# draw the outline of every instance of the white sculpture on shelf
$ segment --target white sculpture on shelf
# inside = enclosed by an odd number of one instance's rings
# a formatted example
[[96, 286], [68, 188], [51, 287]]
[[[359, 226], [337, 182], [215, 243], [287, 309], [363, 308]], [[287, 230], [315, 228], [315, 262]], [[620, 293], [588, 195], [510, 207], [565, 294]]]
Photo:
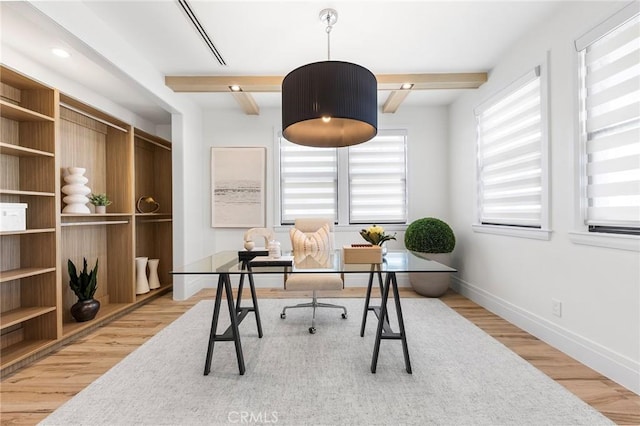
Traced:
[[161, 287], [161, 285], [158, 274], [159, 259], [148, 259], [149, 275], [148, 282], [150, 290], [153, 290]]
[[255, 244], [253, 241], [253, 236], [257, 234], [264, 238], [264, 247], [267, 248], [270, 241], [274, 239], [273, 231], [269, 228], [251, 228], [245, 232], [244, 237], [244, 245], [245, 249], [251, 251], [255, 248]]
[[146, 273], [148, 257], [135, 257], [136, 275], [136, 295], [148, 293], [150, 290], [149, 284]]
[[90, 201], [87, 195], [91, 193], [91, 189], [85, 185], [89, 180], [83, 176], [86, 171], [86, 168], [76, 167], [69, 167], [66, 169], [68, 174], [64, 176], [64, 180], [67, 184], [61, 188], [62, 192], [67, 195], [63, 198], [63, 202], [67, 205], [62, 209], [62, 213], [87, 214], [92, 213], [86, 204]]

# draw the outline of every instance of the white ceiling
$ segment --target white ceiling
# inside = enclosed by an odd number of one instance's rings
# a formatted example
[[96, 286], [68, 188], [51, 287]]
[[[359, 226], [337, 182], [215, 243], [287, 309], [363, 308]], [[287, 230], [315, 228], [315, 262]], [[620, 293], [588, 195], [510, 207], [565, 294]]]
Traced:
[[[361, 64], [376, 74], [397, 73], [475, 72], [489, 71], [512, 44], [539, 22], [551, 14], [562, 1], [251, 1], [188, 1], [227, 64], [223, 66], [216, 61], [176, 1], [85, 1], [85, 5], [117, 32], [164, 75], [284, 75], [300, 65], [327, 59], [325, 27], [318, 18], [319, 11], [330, 6], [338, 11], [339, 18], [331, 34], [331, 58]], [[159, 124], [169, 122], [169, 115], [154, 103], [154, 98], [140, 89], [112, 64], [29, 5], [2, 2], [2, 43], [78, 82]], [[448, 105], [460, 94], [460, 90], [413, 91], [402, 105]], [[222, 93], [183, 94], [206, 108], [238, 108], [231, 95]], [[280, 106], [280, 93], [253, 94], [260, 107]], [[66, 60], [53, 60], [48, 51], [55, 42], [72, 50], [72, 57]], [[386, 94], [380, 92], [379, 103], [385, 102]]]

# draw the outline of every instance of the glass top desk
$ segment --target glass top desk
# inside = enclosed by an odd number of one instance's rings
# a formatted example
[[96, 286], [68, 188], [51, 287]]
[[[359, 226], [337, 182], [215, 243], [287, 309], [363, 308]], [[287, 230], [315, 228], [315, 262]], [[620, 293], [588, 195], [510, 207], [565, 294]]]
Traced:
[[[369, 277], [360, 334], [362, 338], [364, 333], [368, 311], [372, 311], [377, 315], [378, 321], [370, 372], [375, 374], [381, 339], [401, 340], [402, 344], [406, 371], [411, 374], [411, 368], [396, 277], [396, 273], [420, 273], [457, 272], [455, 269], [425, 258], [418, 253], [405, 250], [389, 251], [380, 264], [365, 264], [343, 263], [342, 250], [333, 251], [322, 267], [309, 267], [307, 262], [304, 266], [295, 262], [306, 258], [295, 259], [286, 253], [280, 261], [271, 260], [266, 267], [264, 262], [251, 261], [264, 252], [252, 251], [242, 251], [222, 251], [171, 271], [175, 275], [217, 275], [218, 279], [211, 330], [205, 364], [204, 374], [209, 375], [214, 345], [215, 341], [234, 341], [240, 375], [244, 374], [245, 368], [238, 326], [249, 312], [254, 312], [259, 338], [263, 336], [253, 276], [254, 274], [323, 273], [368, 273]], [[229, 310], [231, 326], [223, 333], [218, 335], [217, 327], [223, 289], [224, 289]], [[390, 290], [392, 291], [398, 319], [399, 332], [393, 332], [388, 321], [387, 302]], [[240, 306], [245, 275], [249, 281], [253, 306], [248, 308]], [[381, 306], [370, 306], [371, 289], [376, 275], [381, 293]], [[236, 303], [234, 303], [230, 275], [239, 275], [240, 279]]]

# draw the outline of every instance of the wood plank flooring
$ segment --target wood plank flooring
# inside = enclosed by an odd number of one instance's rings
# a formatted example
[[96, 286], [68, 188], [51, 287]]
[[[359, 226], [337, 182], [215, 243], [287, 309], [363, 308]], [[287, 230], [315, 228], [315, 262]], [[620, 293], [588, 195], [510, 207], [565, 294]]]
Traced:
[[[32, 425], [37, 423], [96, 379], [126, 356], [201, 300], [214, 298], [214, 290], [206, 289], [186, 301], [173, 301], [170, 293], [152, 301], [100, 328], [31, 365], [17, 371], [0, 382], [0, 421], [2, 425]], [[462, 315], [616, 423], [626, 425], [640, 425], [640, 396], [622, 387], [509, 323], [453, 291], [449, 291], [441, 300]], [[305, 293], [285, 292], [279, 289], [258, 289], [258, 298], [289, 298], [302, 297]], [[364, 298], [365, 288], [350, 288], [329, 296]], [[401, 297], [420, 297], [410, 289], [401, 288]]]

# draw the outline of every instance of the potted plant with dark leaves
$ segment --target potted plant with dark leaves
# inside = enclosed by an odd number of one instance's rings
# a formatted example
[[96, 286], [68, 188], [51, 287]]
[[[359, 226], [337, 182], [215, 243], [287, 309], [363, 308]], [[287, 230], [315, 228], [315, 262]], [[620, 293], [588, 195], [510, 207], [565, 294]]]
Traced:
[[78, 275], [76, 267], [72, 261], [68, 259], [68, 271], [70, 279], [69, 284], [71, 289], [79, 300], [70, 308], [71, 314], [76, 321], [83, 322], [94, 319], [100, 307], [100, 302], [93, 298], [97, 288], [98, 261], [97, 258], [95, 266], [91, 271], [87, 272], [87, 260], [83, 257], [83, 271]]
[[[404, 239], [405, 245], [408, 250], [415, 252], [420, 256], [451, 267], [450, 254], [453, 250], [456, 242], [454, 233], [448, 224], [437, 218], [428, 217], [416, 220], [407, 227]], [[450, 273], [410, 273], [409, 278], [413, 289], [419, 294], [429, 297], [440, 297], [446, 292], [450, 284]]]

